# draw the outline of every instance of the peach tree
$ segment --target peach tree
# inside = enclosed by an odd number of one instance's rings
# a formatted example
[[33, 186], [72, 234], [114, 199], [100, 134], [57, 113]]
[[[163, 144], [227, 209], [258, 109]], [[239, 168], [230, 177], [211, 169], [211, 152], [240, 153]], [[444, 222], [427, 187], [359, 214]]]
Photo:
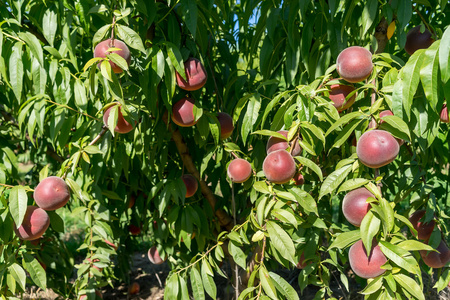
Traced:
[[[165, 283], [165, 299], [217, 299], [216, 276], [227, 278], [236, 299], [298, 299], [306, 287], [314, 286], [316, 299], [341, 297], [355, 292], [354, 281], [366, 299], [427, 299], [448, 286], [450, 280], [449, 219], [449, 160], [450, 142], [446, 101], [450, 98], [450, 7], [446, 0], [282, 1], [118, 0], [54, 1], [0, 1], [0, 286], [2, 299], [16, 299], [31, 285], [50, 289], [67, 298], [100, 298], [102, 287], [129, 282], [130, 256], [144, 240], [152, 244], [148, 250], [149, 263], [168, 263], [172, 269]], [[77, 251], [86, 256], [78, 260], [62, 239], [66, 232], [66, 214], [84, 223], [83, 241]], [[296, 280], [288, 280], [282, 270], [292, 270]]]

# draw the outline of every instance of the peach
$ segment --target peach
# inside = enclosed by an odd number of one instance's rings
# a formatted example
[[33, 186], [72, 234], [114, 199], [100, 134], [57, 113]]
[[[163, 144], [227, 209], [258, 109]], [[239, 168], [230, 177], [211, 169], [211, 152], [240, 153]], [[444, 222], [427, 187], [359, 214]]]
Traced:
[[370, 209], [371, 205], [365, 201], [370, 197], [376, 197], [365, 188], [361, 186], [361, 188], [356, 189], [349, 192], [345, 195], [342, 203], [342, 207], [343, 213], [348, 222], [355, 226], [359, 227], [364, 217]]
[[345, 80], [349, 82], [354, 83], [360, 82], [364, 80], [369, 77], [372, 72], [373, 68], [372, 59], [372, 55], [370, 51], [362, 47], [357, 46], [353, 46], [345, 49], [338, 55], [336, 63], [336, 69], [339, 75]]
[[424, 216], [426, 212], [426, 210], [419, 210], [415, 212], [409, 217], [409, 219], [413, 226], [417, 231], [418, 235], [417, 236], [418, 239], [428, 241], [433, 231], [436, 222], [433, 220], [427, 223], [424, 223], [420, 221]]
[[354, 94], [346, 101], [346, 97], [352, 92], [354, 91], [354, 87], [349, 85], [338, 84], [334, 84], [330, 86], [329, 97], [331, 101], [332, 99], [333, 105], [339, 112], [340, 112], [345, 110], [351, 107], [355, 101], [356, 97], [356, 93]]
[[148, 257], [151, 263], [158, 265], [159, 265], [165, 262], [160, 256], [156, 246], [154, 246], [150, 248], [148, 252]]
[[68, 187], [64, 180], [59, 177], [55, 176], [51, 176], [44, 179], [38, 184], [33, 193], [33, 197], [37, 205], [41, 208], [48, 211], [52, 211], [62, 207], [69, 201], [70, 197], [70, 192]]
[[[287, 150], [289, 146], [291, 146], [286, 140], [279, 138], [271, 136], [268, 141], [266, 146], [266, 150], [267, 154], [280, 149]], [[292, 152], [292, 156], [297, 156], [301, 153], [302, 149], [299, 143], [296, 143]], [[277, 132], [288, 138], [287, 137], [288, 135], [288, 130], [281, 130]]]
[[244, 182], [249, 179], [252, 173], [252, 169], [251, 164], [247, 161], [243, 159], [239, 158], [237, 158], [230, 162], [227, 169], [227, 174], [231, 181], [235, 183], [240, 183]]
[[[97, 290], [95, 291], [96, 299], [103, 299], [103, 296], [101, 292]], [[85, 300], [87, 299], [87, 295], [81, 295], [79, 299], [80, 300]]]
[[28, 241], [39, 239], [46, 231], [50, 224], [50, 219], [46, 211], [41, 208], [34, 206], [28, 206], [22, 223], [18, 228], [15, 225], [14, 229], [16, 234], [20, 239], [25, 240], [30, 240]]
[[135, 204], [136, 199], [136, 195], [132, 194], [131, 193], [130, 198], [128, 205], [128, 208], [132, 208]]
[[[108, 39], [97, 44], [94, 50], [94, 57], [106, 58], [107, 55], [111, 53], [115, 53], [124, 58], [129, 66], [131, 59], [131, 54], [128, 47], [125, 43], [121, 41], [116, 39], [112, 40]], [[117, 74], [123, 72], [123, 70], [113, 62], [110, 60], [109, 62], [111, 66], [113, 72]], [[117, 48], [121, 49], [109, 52], [108, 49], [110, 48]], [[100, 68], [100, 63], [98, 65]]]
[[232, 133], [234, 129], [233, 121], [232, 117], [228, 114], [223, 112], [219, 112], [217, 115], [217, 118], [220, 124], [220, 129], [221, 139], [223, 139], [223, 140], [231, 136]]
[[423, 260], [425, 264], [432, 268], [441, 268], [445, 266], [449, 261], [450, 263], [450, 251], [448, 247], [444, 241], [442, 240], [438, 247], [435, 249], [439, 252], [431, 251], [427, 254], [427, 251], [423, 250], [419, 251]]
[[129, 295], [133, 295], [138, 294], [140, 290], [140, 286], [138, 282], [134, 282], [129, 286], [128, 293]]
[[294, 175], [293, 179], [295, 183], [295, 185], [303, 185], [304, 183], [304, 176], [300, 173], [298, 173]]
[[351, 268], [356, 275], [362, 278], [373, 278], [382, 274], [386, 271], [380, 267], [387, 262], [387, 259], [380, 249], [380, 248], [376, 240], [372, 241], [372, 246], [369, 256], [367, 253], [366, 249], [363, 244], [361, 239], [354, 244], [350, 247], [349, 254], [349, 260]]
[[[122, 110], [121, 106], [119, 104], [117, 124], [116, 124], [114, 131], [120, 133], [127, 133], [133, 130], [133, 125], [130, 123], [123, 117]], [[114, 106], [110, 106], [104, 113], [103, 118], [103, 122], [106, 127], [108, 123], [108, 120], [111, 110]]]
[[435, 41], [433, 40], [431, 32], [427, 29], [426, 28], [422, 34], [420, 31], [420, 25], [418, 25], [410, 30], [407, 34], [405, 46], [405, 51], [410, 55], [411, 55], [416, 51], [420, 49], [425, 49], [429, 47]]
[[128, 231], [133, 235], [139, 235], [141, 232], [141, 228], [133, 224], [130, 224], [128, 227]]
[[266, 157], [263, 163], [263, 171], [267, 179], [273, 183], [278, 184], [282, 184], [286, 183], [292, 179], [296, 172], [296, 164], [292, 156], [285, 150], [276, 150], [276, 151], [269, 153]]
[[176, 78], [178, 86], [183, 89], [189, 91], [194, 91], [199, 89], [203, 87], [207, 80], [207, 74], [205, 69], [202, 64], [198, 59], [194, 58], [189, 58], [184, 64], [185, 71], [187, 79], [188, 80], [184, 80], [178, 72], [176, 74]]
[[172, 110], [172, 114], [171, 118], [173, 122], [179, 126], [184, 127], [190, 127], [196, 124], [197, 120], [195, 119], [194, 110], [195, 100], [191, 98], [185, 97], [173, 105]]
[[186, 193], [185, 197], [188, 198], [193, 196], [196, 192], [198, 188], [198, 182], [196, 178], [193, 175], [189, 174], [184, 174], [183, 176], [182, 174], [182, 179], [186, 187]]
[[441, 122], [448, 123], [449, 123], [449, 118], [448, 109], [446, 104], [444, 104], [441, 110], [440, 114], [440, 118]]
[[394, 115], [392, 111], [390, 110], [385, 110], [379, 113], [380, 120], [380, 124], [381, 124], [385, 122], [382, 118], [386, 116], [392, 116]]
[[360, 138], [357, 143], [356, 152], [359, 159], [363, 164], [371, 168], [379, 168], [388, 164], [394, 160], [397, 156], [399, 152], [399, 144], [397, 140], [388, 132], [383, 130], [371, 130], [364, 133]]
[[304, 268], [312, 263], [311, 261], [307, 262], [305, 262], [304, 252], [303, 252], [300, 257], [299, 260], [298, 264], [296, 266], [297, 269], [304, 269]]

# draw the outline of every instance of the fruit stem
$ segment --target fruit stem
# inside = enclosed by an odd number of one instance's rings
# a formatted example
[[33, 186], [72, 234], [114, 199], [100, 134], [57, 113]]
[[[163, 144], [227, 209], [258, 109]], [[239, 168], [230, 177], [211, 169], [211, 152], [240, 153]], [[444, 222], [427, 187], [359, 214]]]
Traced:
[[91, 146], [97, 143], [108, 130], [107, 126], [104, 125], [102, 128], [102, 131], [87, 145]]

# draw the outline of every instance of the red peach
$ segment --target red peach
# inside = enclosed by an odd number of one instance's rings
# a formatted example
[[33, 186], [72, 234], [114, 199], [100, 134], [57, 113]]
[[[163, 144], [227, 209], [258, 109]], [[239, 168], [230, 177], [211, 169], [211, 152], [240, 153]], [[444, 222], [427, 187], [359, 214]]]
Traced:
[[223, 139], [223, 140], [231, 136], [232, 133], [234, 129], [233, 121], [232, 117], [228, 114], [223, 112], [219, 112], [217, 115], [217, 118], [220, 124], [220, 129], [221, 139]]
[[193, 175], [189, 174], [184, 174], [183, 176], [182, 174], [182, 179], [186, 187], [186, 193], [185, 197], [188, 198], [193, 196], [196, 192], [198, 188], [198, 182], [196, 178]]
[[450, 262], [450, 251], [448, 247], [444, 241], [442, 240], [438, 247], [435, 249], [439, 252], [431, 251], [427, 254], [427, 251], [423, 250], [419, 251], [423, 260], [425, 264], [432, 268], [441, 268], [445, 266], [446, 264]]
[[374, 239], [371, 250], [369, 255], [368, 255], [364, 246], [361, 239], [352, 245], [349, 251], [349, 260], [351, 268], [355, 274], [362, 278], [373, 278], [382, 274], [387, 270], [381, 269], [381, 266], [387, 262], [387, 259], [380, 249], [379, 245]]
[[346, 97], [352, 92], [354, 91], [354, 87], [349, 85], [338, 84], [334, 84], [330, 86], [329, 97], [331, 101], [332, 99], [333, 105], [339, 112], [341, 112], [351, 107], [355, 101], [356, 97], [356, 93], [354, 93], [346, 102]]
[[411, 55], [416, 51], [420, 49], [425, 49], [429, 47], [435, 41], [433, 40], [431, 32], [427, 29], [425, 28], [424, 32], [422, 34], [420, 31], [421, 26], [419, 25], [410, 30], [407, 34], [405, 46], [405, 51], [410, 55]]
[[165, 261], [160, 256], [156, 246], [154, 246], [150, 248], [148, 252], [148, 257], [151, 263], [158, 265], [164, 263]]
[[379, 168], [388, 164], [394, 160], [397, 156], [399, 152], [399, 144], [397, 140], [388, 132], [383, 130], [371, 130], [366, 132], [362, 135], [357, 143], [356, 152], [359, 159], [363, 164], [371, 168]]
[[171, 118], [173, 122], [179, 126], [184, 127], [190, 127], [196, 124], [198, 120], [195, 120], [194, 110], [195, 100], [191, 98], [184, 97], [172, 106], [172, 114]]
[[292, 179], [296, 172], [296, 164], [292, 156], [285, 150], [276, 150], [276, 151], [269, 153], [266, 157], [263, 163], [263, 171], [267, 179], [273, 183], [278, 184], [282, 184], [286, 183]]
[[426, 210], [419, 210], [415, 212], [409, 217], [409, 219], [413, 226], [417, 231], [418, 235], [417, 236], [418, 239], [428, 241], [433, 231], [436, 222], [433, 220], [427, 223], [424, 223], [420, 221], [424, 216], [426, 212]]
[[41, 208], [34, 206], [28, 206], [22, 223], [18, 228], [15, 225], [14, 228], [15, 232], [18, 237], [23, 240], [27, 240], [31, 241], [40, 238], [45, 232], [50, 224], [50, 219], [46, 211]]
[[37, 205], [41, 208], [48, 211], [52, 211], [62, 207], [68, 202], [70, 198], [70, 194], [69, 189], [67, 185], [64, 180], [59, 177], [54, 176], [50, 176], [42, 180], [37, 186], [33, 194], [33, 197]]
[[364, 80], [369, 77], [372, 72], [373, 67], [372, 60], [372, 55], [370, 51], [362, 47], [357, 46], [353, 46], [345, 49], [338, 55], [336, 63], [336, 69], [340, 76], [345, 80], [352, 83], [356, 83]]
[[[287, 150], [289, 146], [291, 146], [286, 140], [279, 138], [271, 136], [268, 141], [266, 146], [266, 150], [267, 154], [280, 149]], [[302, 149], [299, 143], [297, 142], [292, 151], [292, 156], [297, 156], [301, 154]], [[285, 137], [287, 138], [288, 134], [288, 130], [279, 130], [281, 131], [276, 131], [281, 134]]]
[[[133, 125], [126, 120], [123, 116], [122, 111], [122, 109], [119, 104], [117, 124], [114, 130], [114, 131], [120, 133], [127, 133], [133, 130]], [[108, 120], [111, 110], [114, 106], [110, 106], [104, 113], [103, 118], [103, 122], [106, 127], [108, 123]]]
[[205, 69], [202, 64], [198, 59], [194, 58], [189, 58], [184, 64], [185, 71], [187, 80], [184, 80], [178, 72], [176, 74], [176, 78], [178, 86], [183, 89], [188, 91], [192, 91], [197, 90], [203, 87], [207, 80], [207, 74]]
[[304, 183], [304, 176], [300, 173], [298, 173], [294, 175], [293, 179], [295, 183], [295, 185], [303, 185]]
[[230, 162], [227, 169], [227, 174], [231, 181], [235, 183], [240, 183], [244, 182], [249, 179], [252, 173], [252, 169], [251, 164], [247, 161], [243, 159], [239, 158], [237, 158]]
[[441, 122], [445, 123], [449, 123], [449, 116], [448, 109], [446, 104], [444, 104], [441, 110], [440, 114], [440, 118]]
[[[124, 58], [129, 66], [131, 59], [131, 54], [126, 44], [121, 41], [116, 39], [112, 40], [108, 39], [97, 44], [94, 50], [94, 57], [106, 58], [107, 55], [111, 53], [115, 53]], [[113, 72], [117, 74], [123, 72], [123, 70], [113, 62], [110, 60], [109, 62], [111, 66]], [[122, 50], [116, 50], [109, 52], [108, 49], [111, 48], [118, 48]], [[98, 65], [100, 68], [100, 63]]]
[[376, 198], [375, 196], [365, 188], [361, 186], [361, 188], [356, 189], [349, 192], [345, 195], [343, 200], [342, 207], [343, 213], [348, 222], [358, 227], [360, 226], [363, 219], [372, 206], [365, 201], [370, 197]]

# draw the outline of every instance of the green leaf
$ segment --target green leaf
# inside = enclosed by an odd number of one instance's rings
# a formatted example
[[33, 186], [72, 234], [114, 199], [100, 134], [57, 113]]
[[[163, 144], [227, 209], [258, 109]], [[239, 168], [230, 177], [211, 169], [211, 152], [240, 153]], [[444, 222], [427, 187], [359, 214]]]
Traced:
[[112, 69], [110, 64], [108, 60], [103, 60], [100, 65], [100, 68], [102, 76], [107, 79], [107, 80], [112, 82], [113, 81], [112, 76]]
[[378, 277], [370, 282], [360, 293], [364, 295], [369, 295], [374, 293], [378, 291], [382, 287], [383, 283], [383, 277], [379, 277], [381, 276]]
[[185, 80], [187, 79], [186, 74], [185, 72], [183, 59], [180, 50], [173, 43], [167, 42], [166, 41], [167, 50], [169, 58], [172, 64], [179, 75]]
[[128, 71], [129, 69], [127, 61], [122, 57], [116, 53], [111, 53], [107, 55], [107, 58], [111, 60], [113, 62], [123, 70]]
[[404, 29], [409, 22], [411, 18], [412, 14], [412, 5], [411, 0], [401, 0], [403, 1], [399, 1], [399, 4], [397, 8], [397, 18], [399, 22], [399, 28], [400, 28]]
[[382, 211], [382, 215], [380, 215], [381, 218], [386, 231], [385, 233], [387, 234], [393, 230], [395, 224], [394, 211], [392, 207], [388, 201], [384, 198], [382, 196], [379, 202]]
[[407, 124], [400, 118], [396, 116], [386, 116], [382, 119], [386, 122], [379, 126], [379, 129], [382, 129], [387, 131], [397, 138], [403, 139], [404, 140], [411, 141], [411, 137], [409, 129]]
[[182, 16], [186, 24], [194, 39], [195, 39], [197, 26], [198, 10], [197, 5], [195, 0], [181, 0], [180, 3], [183, 12]]
[[241, 267], [244, 269], [246, 269], [246, 260], [247, 256], [239, 246], [236, 242], [231, 240], [228, 245], [228, 250], [231, 255], [232, 256], [234, 261]]
[[21, 226], [23, 220], [27, 210], [27, 205], [28, 199], [25, 188], [22, 186], [15, 186], [11, 189], [9, 197], [9, 209], [17, 228]]
[[331, 151], [333, 147], [334, 148], [338, 148], [343, 144], [347, 142], [349, 137], [362, 122], [364, 122], [364, 119], [360, 120], [355, 119], [357, 120], [353, 120], [346, 126], [344, 128], [339, 134], [336, 138], [334, 143], [332, 147], [331, 147], [329, 151]]
[[179, 288], [179, 284], [178, 277], [179, 277], [177, 273], [173, 273], [166, 281], [166, 283], [164, 291], [164, 300], [173, 300], [178, 298]]
[[202, 280], [204, 288], [207, 293], [212, 299], [216, 299], [217, 293], [217, 288], [213, 279], [208, 273], [209, 266], [207, 261], [204, 259], [203, 261], [202, 259], [201, 274]]
[[338, 193], [342, 192], [356, 189], [370, 182], [370, 180], [362, 178], [354, 178], [346, 181], [339, 187], [338, 192]]
[[111, 24], [107, 24], [107, 25], [102, 26], [94, 35], [92, 42], [92, 43], [94, 47], [101, 41], [102, 41], [107, 32], [111, 27], [112, 26]]
[[294, 215], [291, 211], [287, 210], [284, 208], [274, 208], [271, 212], [271, 214], [277, 218], [282, 222], [290, 224], [297, 228], [298, 224], [298, 223]]
[[47, 288], [47, 281], [46, 272], [37, 259], [36, 259], [31, 255], [27, 253], [26, 252], [23, 256], [24, 260], [24, 266], [30, 275], [31, 278], [35, 284], [39, 287], [44, 290]]
[[57, 232], [65, 233], [65, 228], [63, 219], [54, 211], [48, 211], [47, 214], [49, 215], [51, 227]]
[[328, 176], [327, 177], [323, 183], [320, 189], [319, 198], [320, 199], [325, 195], [333, 192], [345, 179], [352, 169], [352, 164], [344, 166], [343, 167], [333, 172]]
[[319, 177], [320, 181], [323, 181], [323, 175], [321, 170], [319, 166], [309, 159], [304, 157], [298, 156], [294, 158], [300, 162], [300, 163], [309, 168], [316, 173]]
[[450, 63], [449, 59], [450, 55], [450, 27], [447, 27], [447, 28], [444, 33], [440, 42], [439, 49], [439, 62], [441, 74], [441, 79], [443, 83], [445, 83], [449, 81], [450, 77]]
[[295, 290], [284, 278], [277, 274], [272, 272], [269, 272], [270, 277], [273, 279], [273, 283], [276, 289], [282, 294], [289, 300], [299, 300], [298, 294]]
[[360, 234], [367, 253], [371, 252], [372, 245], [372, 241], [375, 235], [378, 233], [381, 222], [372, 212], [370, 209], [367, 214], [364, 217], [361, 223], [360, 230]]
[[18, 34], [21, 39], [24, 40], [34, 57], [38, 60], [41, 67], [44, 67], [44, 62], [43, 51], [40, 43], [36, 36], [32, 34], [29, 32], [19, 32]]
[[425, 95], [433, 110], [436, 110], [436, 106], [439, 100], [438, 97], [438, 91], [440, 82], [438, 79], [439, 61], [438, 52], [438, 48], [441, 41], [436, 41], [426, 50], [422, 56], [423, 60], [420, 72], [420, 78], [425, 94]]
[[398, 273], [393, 275], [395, 281], [407, 291], [414, 297], [417, 299], [421, 300], [425, 300], [424, 294], [422, 289], [417, 282], [410, 277], [404, 274]]
[[253, 129], [253, 127], [257, 120], [259, 116], [259, 112], [261, 107], [260, 98], [259, 100], [259, 95], [258, 93], [258, 97], [252, 97], [249, 101], [248, 103], [246, 112], [244, 116], [241, 128], [241, 132], [243, 143], [245, 144], [248, 136], [249, 134]]
[[271, 243], [275, 248], [282, 256], [290, 261], [295, 265], [297, 263], [294, 258], [295, 256], [295, 247], [291, 237], [284, 231], [282, 227], [277, 224], [278, 223], [269, 220], [266, 224], [266, 228], [268, 232]]
[[119, 107], [120, 106], [116, 105], [112, 107], [109, 113], [109, 114], [107, 122], [108, 128], [113, 136], [115, 135], [115, 130], [118, 120], [118, 113]]
[[[410, 272], [414, 273], [418, 273], [418, 271], [420, 275], [420, 270], [416, 260], [412, 258], [410, 253], [396, 245], [394, 245], [384, 241], [379, 241], [380, 248], [387, 258], [389, 259], [400, 267]], [[407, 259], [408, 256], [413, 259]]]
[[287, 141], [286, 137], [280, 133], [276, 132], [278, 131], [264, 130], [258, 130], [251, 133], [253, 135], [257, 134], [260, 135], [272, 137], [272, 136], [283, 140]]
[[415, 251], [424, 250], [431, 251], [435, 250], [435, 249], [427, 244], [421, 242], [416, 240], [407, 240], [399, 243], [397, 246], [407, 251]]
[[340, 249], [344, 249], [351, 244], [361, 239], [360, 229], [355, 230], [347, 232], [340, 233], [339, 236], [338, 234], [328, 249], [330, 250], [334, 248]]
[[129, 46], [146, 54], [146, 51], [141, 38], [134, 30], [126, 26], [120, 25], [121, 24], [116, 24], [117, 35]]
[[99, 146], [94, 145], [91, 145], [84, 147], [83, 150], [88, 153], [91, 154], [104, 154], [104, 152], [97, 147]]
[[259, 277], [264, 291], [271, 299], [276, 300], [278, 299], [276, 294], [276, 290], [271, 278], [264, 265], [259, 268]]
[[75, 81], [74, 86], [74, 90], [75, 102], [76, 106], [83, 110], [85, 110], [87, 106], [88, 102], [87, 96], [86, 93], [86, 89], [84, 85], [78, 77]]
[[9, 61], [9, 76], [11, 86], [15, 96], [18, 102], [21, 103], [22, 92], [23, 82], [24, 71], [22, 59], [23, 57], [23, 53], [22, 49], [23, 45], [21, 42], [17, 42], [12, 48], [12, 50]]
[[300, 204], [306, 213], [313, 213], [317, 216], [319, 216], [317, 206], [317, 204], [315, 200], [310, 194], [303, 190], [297, 187], [293, 186], [289, 188], [289, 192], [293, 194], [295, 196], [295, 200]]
[[200, 273], [196, 267], [192, 267], [191, 269], [190, 276], [192, 290], [194, 299], [198, 299], [200, 300], [205, 299], [205, 295], [203, 287], [202, 279]]
[[45, 38], [49, 43], [53, 48], [54, 46], [54, 41], [56, 34], [58, 23], [58, 18], [56, 13], [51, 9], [47, 9], [44, 14], [42, 21], [42, 31]]
[[378, 0], [368, 0], [365, 6], [363, 11], [361, 20], [363, 21], [362, 32], [363, 32], [362, 36], [364, 36], [367, 32], [373, 23], [375, 19], [377, 13], [378, 5]]
[[23, 291], [25, 291], [26, 279], [26, 274], [24, 270], [21, 266], [16, 263], [14, 263], [8, 267], [8, 270], [9, 272], [17, 283], [19, 283], [20, 286]]
[[357, 112], [353, 112], [345, 115], [338, 120], [330, 126], [330, 127], [325, 134], [325, 138], [327, 136], [337, 128], [342, 125], [346, 124], [352, 120], [358, 117], [363, 117], [364, 115], [362, 112], [358, 111]]

